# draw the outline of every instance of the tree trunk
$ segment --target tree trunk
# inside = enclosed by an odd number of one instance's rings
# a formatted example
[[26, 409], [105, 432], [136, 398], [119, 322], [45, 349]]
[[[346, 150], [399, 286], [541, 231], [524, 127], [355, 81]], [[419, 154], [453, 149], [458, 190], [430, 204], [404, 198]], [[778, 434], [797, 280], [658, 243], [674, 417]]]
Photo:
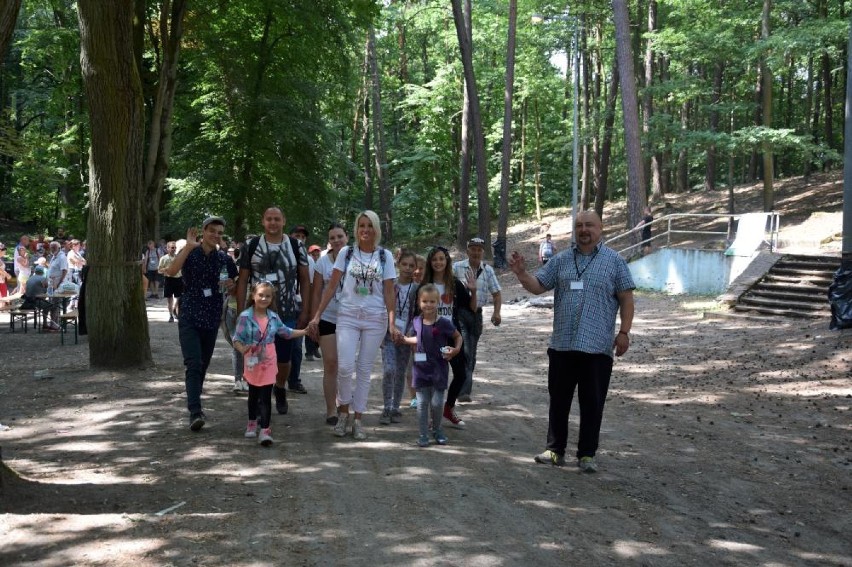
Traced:
[[534, 195], [536, 219], [540, 222], [542, 218], [541, 209], [541, 190], [540, 179], [541, 173], [540, 168], [541, 146], [541, 129], [540, 116], [537, 98], [534, 98], [535, 135], [535, 140], [534, 161], [533, 165], [534, 171]]
[[[774, 207], [774, 193], [773, 184], [774, 178], [773, 155], [771, 143], [766, 140], [763, 144], [763, 202], [764, 212], [771, 212]], [[762, 105], [763, 125], [767, 128], [771, 128], [772, 124], [772, 74], [764, 56], [761, 62], [762, 88]], [[762, 39], [767, 40], [770, 34], [769, 23], [772, 0], [763, 0], [763, 8], [761, 30]]]
[[[588, 50], [587, 27], [588, 19], [584, 14], [581, 18], [581, 44], [582, 90], [583, 94], [582, 101], [582, 115], [587, 132], [591, 121], [591, 106], [590, 55]], [[585, 210], [589, 209], [591, 177], [591, 164], [592, 160], [590, 140], [589, 136], [583, 136], [580, 197], [580, 203], [579, 210]]]
[[371, 84], [372, 119], [376, 176], [379, 188], [380, 214], [383, 236], [389, 243], [393, 241], [393, 228], [390, 201], [390, 193], [386, 173], [387, 164], [383, 136], [382, 110], [381, 99], [381, 83], [375, 48], [375, 30], [371, 26], [368, 33], [368, 50]]
[[[466, 80], [463, 79], [463, 104], [461, 122], [461, 148], [460, 163], [459, 212], [457, 234], [457, 245], [460, 250], [465, 249], [469, 233], [470, 176], [471, 172], [471, 144], [470, 135], [471, 131], [470, 98]], [[472, 37], [471, 0], [465, 0], [464, 25], [468, 38]]]
[[0, 68], [5, 58], [5, 54], [12, 37], [16, 24], [19, 11], [21, 4], [21, 0], [4, 0], [0, 5]]
[[87, 319], [90, 365], [97, 368], [125, 368], [151, 365], [152, 360], [139, 259], [142, 243], [140, 215], [143, 192], [143, 163], [144, 108], [139, 73], [135, 63], [132, 40], [133, 1], [79, 0], [78, 11], [81, 41], [81, 65], [91, 122], [90, 186], [90, 208], [88, 224], [88, 259], [90, 268], [86, 287]]
[[499, 268], [506, 268], [508, 264], [506, 257], [506, 242], [509, 212], [509, 198], [512, 149], [512, 121], [513, 99], [515, 52], [516, 38], [517, 0], [509, 0], [508, 39], [507, 43], [506, 72], [504, 94], [504, 112], [502, 150], [500, 203], [498, 223], [497, 242], [495, 246], [494, 267]]
[[518, 179], [519, 184], [520, 216], [526, 216], [526, 159], [527, 155], [526, 150], [526, 141], [528, 121], [528, 99], [524, 97], [523, 101], [520, 128], [520, 153]]
[[485, 255], [491, 258], [490, 208], [488, 190], [488, 175], [485, 151], [484, 133], [480, 111], [480, 105], [473, 67], [471, 41], [466, 32], [464, 16], [461, 9], [460, 0], [452, 0], [453, 17], [457, 34], [466, 83], [466, 87], [470, 97], [470, 112], [473, 135], [474, 154], [477, 172], [478, 220], [479, 236], [485, 240]]
[[178, 63], [183, 31], [183, 21], [186, 11], [186, 0], [174, 0], [173, 4], [168, 0], [162, 2], [158, 31], [160, 35], [158, 45], [162, 49], [157, 90], [150, 115], [147, 156], [145, 162], [144, 179], [145, 197], [143, 201], [143, 234], [157, 241], [160, 237], [160, 213], [164, 186], [169, 168], [169, 161], [172, 144], [172, 120], [177, 82]]
[[[722, 85], [724, 70], [724, 65], [721, 61], [714, 64], [713, 80], [712, 107], [710, 114], [709, 125], [710, 130], [714, 135], [718, 133], [719, 127], [720, 114], [718, 108], [721, 98]], [[715, 144], [711, 144], [706, 153], [706, 164], [704, 186], [704, 190], [711, 191], [715, 190], [716, 186], [715, 184], [717, 175], [717, 153]]]
[[[681, 147], [678, 154], [676, 181], [676, 192], [683, 193], [687, 191], [688, 187], [688, 168], [687, 151], [685, 147]], [[685, 134], [688, 130], [689, 118], [689, 101], [683, 101], [680, 113], [681, 128], [681, 132]]]
[[[653, 42], [649, 37], [646, 46], [644, 64], [645, 91], [643, 98], [643, 129], [648, 145], [648, 156], [645, 162], [645, 171], [650, 181], [650, 202], [660, 200], [662, 193], [660, 182], [660, 162], [653, 146], [650, 131], [650, 124], [654, 111], [651, 91], [655, 70], [655, 56]], [[655, 32], [657, 28], [657, 0], [649, 0], [648, 7], [647, 28], [649, 33]]]
[[[809, 55], [807, 62], [806, 89], [806, 101], [804, 113], [804, 121], [805, 119], [804, 131], [811, 137], [811, 141], [815, 142], [812, 133], [812, 112], [814, 95], [813, 82], [813, 56]], [[810, 177], [812, 165], [812, 160], [810, 156], [806, 154], [803, 169], [803, 175], [806, 180]]]
[[612, 0], [616, 35], [616, 52], [621, 80], [625, 146], [626, 150], [628, 186], [627, 191], [628, 210], [626, 228], [632, 228], [640, 222], [646, 201], [646, 195], [643, 171], [637, 93], [631, 46], [630, 26], [627, 0]]
[[608, 90], [605, 113], [603, 137], [601, 148], [599, 175], [596, 185], [595, 211], [602, 219], [603, 215], [603, 209], [608, 187], [609, 164], [610, 160], [615, 116], [615, 109], [618, 93], [620, 75], [617, 58], [613, 58], [610, 85]]

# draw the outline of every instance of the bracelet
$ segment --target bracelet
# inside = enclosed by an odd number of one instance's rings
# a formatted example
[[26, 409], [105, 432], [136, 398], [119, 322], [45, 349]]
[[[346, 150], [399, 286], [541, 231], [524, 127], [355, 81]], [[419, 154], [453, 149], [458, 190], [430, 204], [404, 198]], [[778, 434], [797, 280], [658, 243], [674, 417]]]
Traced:
[[629, 338], [629, 333], [624, 331], [619, 330], [618, 334], [623, 334]]

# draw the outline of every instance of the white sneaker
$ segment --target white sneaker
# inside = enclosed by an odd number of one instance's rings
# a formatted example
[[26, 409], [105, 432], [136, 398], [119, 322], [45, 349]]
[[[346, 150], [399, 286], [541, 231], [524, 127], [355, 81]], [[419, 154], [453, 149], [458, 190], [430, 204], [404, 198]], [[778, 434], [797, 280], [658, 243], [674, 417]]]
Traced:
[[238, 394], [247, 393], [249, 389], [247, 382], [243, 380], [235, 380], [234, 382], [233, 393]]
[[271, 428], [265, 428], [260, 430], [259, 439], [259, 443], [263, 446], [269, 446], [273, 443], [273, 439], [271, 435]]
[[256, 419], [248, 421], [244, 436], [247, 438], [253, 438], [257, 437], [258, 429], [258, 423]]
[[362, 419], [355, 419], [353, 427], [353, 437], [357, 440], [367, 440], [367, 435], [362, 425]]
[[338, 437], [345, 437], [350, 427], [350, 414], [338, 413], [338, 420], [334, 428], [334, 435]]

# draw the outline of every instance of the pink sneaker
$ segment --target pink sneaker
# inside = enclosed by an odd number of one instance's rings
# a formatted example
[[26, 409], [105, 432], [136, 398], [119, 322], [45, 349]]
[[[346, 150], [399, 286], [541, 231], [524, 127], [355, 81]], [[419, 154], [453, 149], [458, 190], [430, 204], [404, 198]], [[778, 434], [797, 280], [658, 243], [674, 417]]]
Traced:
[[271, 435], [271, 428], [265, 428], [260, 430], [259, 441], [262, 446], [269, 446], [273, 443], [273, 439]]
[[253, 438], [257, 437], [257, 420], [249, 420], [245, 432], [245, 438]]

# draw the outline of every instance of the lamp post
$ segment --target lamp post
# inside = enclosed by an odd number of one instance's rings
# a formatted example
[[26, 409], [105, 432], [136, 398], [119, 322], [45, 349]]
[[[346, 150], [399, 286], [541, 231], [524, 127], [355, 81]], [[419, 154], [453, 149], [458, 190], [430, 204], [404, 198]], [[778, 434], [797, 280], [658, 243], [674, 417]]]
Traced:
[[579, 88], [579, 68], [580, 62], [578, 44], [579, 46], [579, 26], [576, 18], [566, 13], [555, 16], [545, 16], [538, 14], [533, 14], [531, 18], [533, 24], [537, 25], [550, 20], [571, 20], [573, 29], [571, 48], [572, 52], [572, 81], [573, 85], [572, 106], [573, 123], [572, 134], [573, 139], [572, 148], [572, 243], [576, 242], [575, 231], [578, 201], [579, 157], [579, 110], [578, 106]]

